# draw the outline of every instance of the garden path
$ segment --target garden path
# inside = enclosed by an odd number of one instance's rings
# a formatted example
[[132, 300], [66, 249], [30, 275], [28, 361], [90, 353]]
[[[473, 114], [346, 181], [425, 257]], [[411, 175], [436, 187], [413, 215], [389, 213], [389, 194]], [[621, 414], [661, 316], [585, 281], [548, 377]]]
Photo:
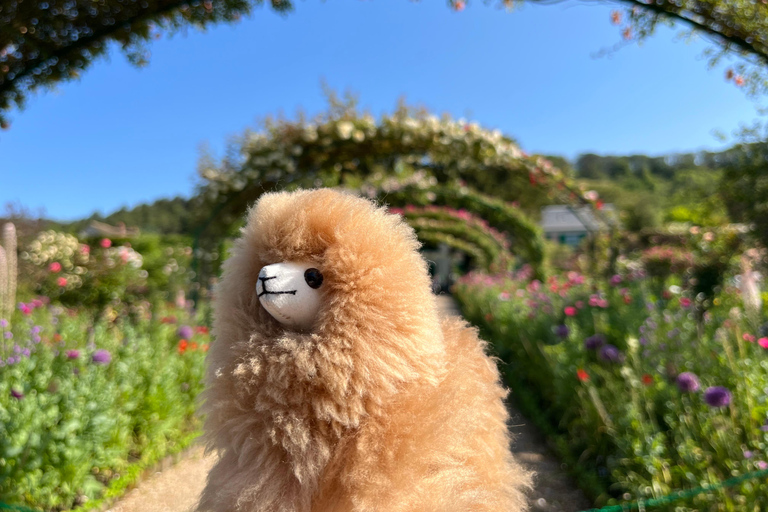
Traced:
[[[529, 493], [532, 511], [555, 512], [576, 512], [590, 507], [589, 501], [561, 469], [560, 464], [547, 448], [543, 440], [533, 426], [529, 424], [510, 403], [511, 423], [510, 428], [516, 438], [512, 450], [519, 461], [537, 474], [533, 492]], [[213, 456], [204, 457], [202, 447], [195, 447], [178, 463], [165, 471], [157, 472], [142, 482], [106, 512], [190, 512], [204, 486], [206, 476], [214, 461]], [[439, 296], [440, 311], [448, 316], [460, 314], [455, 302], [449, 296]]]

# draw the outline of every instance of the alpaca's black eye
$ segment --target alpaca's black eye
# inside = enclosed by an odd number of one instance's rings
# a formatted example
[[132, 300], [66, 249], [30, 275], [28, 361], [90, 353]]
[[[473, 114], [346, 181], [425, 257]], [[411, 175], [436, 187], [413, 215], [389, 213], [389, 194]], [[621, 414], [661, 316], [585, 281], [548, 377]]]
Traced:
[[305, 271], [304, 276], [306, 282], [311, 288], [316, 289], [322, 285], [323, 281], [323, 275], [318, 269], [314, 268], [310, 268]]

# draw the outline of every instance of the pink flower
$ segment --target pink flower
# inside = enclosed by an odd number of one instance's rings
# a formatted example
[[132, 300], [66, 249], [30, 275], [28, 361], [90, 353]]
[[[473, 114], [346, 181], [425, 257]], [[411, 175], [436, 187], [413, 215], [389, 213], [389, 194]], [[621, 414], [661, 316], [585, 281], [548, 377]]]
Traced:
[[612, 276], [610, 280], [611, 285], [616, 286], [617, 286], [622, 282], [622, 278], [619, 274]]
[[755, 338], [756, 339], [754, 335], [748, 333], [744, 333], [741, 338], [745, 341], [750, 342], [755, 342]]
[[100, 241], [100, 246], [103, 248], [108, 248], [112, 246], [112, 242], [110, 239], [106, 238], [105, 238]]
[[584, 302], [582, 301], [577, 301], [575, 304], [576, 308], [581, 309], [583, 309], [584, 305]]
[[692, 302], [689, 298], [685, 297], [681, 297], [680, 299], [680, 303], [681, 307], [685, 308], [689, 308], [690, 307]]
[[457, 0], [454, 5], [454, 9], [459, 12], [463, 11], [465, 7], [465, 2], [461, 0]]
[[32, 308], [27, 304], [23, 303], [19, 303], [18, 307], [22, 314], [26, 315], [30, 315], [32, 312]]
[[599, 304], [599, 297], [596, 295], [591, 295], [589, 299], [589, 305], [593, 307], [597, 307]]
[[61, 264], [58, 262], [52, 262], [49, 266], [49, 271], [56, 273], [60, 272], [62, 268]]
[[63, 287], [65, 287], [67, 284], [67, 279], [63, 277], [59, 277], [57, 280], [57, 282], [58, 286]]
[[597, 302], [597, 306], [601, 307], [602, 308], [608, 308], [608, 301], [605, 299], [599, 299]]
[[565, 307], [564, 312], [566, 316], [574, 316], [577, 314], [577, 310], [576, 308], [572, 306], [567, 306], [569, 307]]
[[757, 342], [761, 348], [768, 349], [768, 337], [761, 337]]
[[90, 252], [90, 246], [84, 244], [80, 246], [80, 251], [84, 254], [89, 254]]

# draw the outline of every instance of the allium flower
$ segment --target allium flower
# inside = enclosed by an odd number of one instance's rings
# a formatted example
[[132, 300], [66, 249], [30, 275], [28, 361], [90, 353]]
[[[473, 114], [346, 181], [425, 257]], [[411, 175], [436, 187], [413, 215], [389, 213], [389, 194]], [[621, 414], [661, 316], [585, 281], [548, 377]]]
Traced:
[[568, 337], [569, 333], [569, 328], [565, 325], [557, 325], [559, 326], [555, 327], [555, 331], [556, 335], [562, 338], [564, 338]]
[[618, 348], [610, 344], [607, 344], [601, 348], [599, 355], [602, 360], [608, 362], [614, 363], [618, 363], [622, 362], [624, 358], [623, 355]]
[[80, 353], [79, 350], [74, 349], [72, 350], [67, 350], [66, 353], [66, 357], [69, 359], [75, 359], [79, 358]]
[[721, 386], [715, 386], [707, 389], [704, 393], [704, 399], [706, 403], [712, 407], [723, 407], [728, 405], [731, 401], [732, 396], [730, 391], [726, 388]]
[[585, 339], [584, 345], [587, 350], [596, 350], [601, 347], [605, 344], [605, 337], [600, 334], [596, 334]]
[[753, 454], [753, 452], [748, 450], [745, 450], [743, 453], [744, 458], [748, 459], [752, 458]]
[[700, 384], [698, 378], [694, 373], [690, 372], [684, 372], [677, 376], [677, 384], [678, 388], [681, 392], [688, 393], [698, 391]]
[[108, 364], [111, 360], [111, 356], [110, 352], [104, 349], [100, 349], [93, 353], [92, 360], [95, 364]]
[[4, 335], [5, 339], [12, 339], [13, 337], [13, 333], [10, 331], [6, 331]]
[[4, 328], [3, 329], [8, 327], [8, 321], [5, 319], [0, 319], [0, 328]]
[[12, 388], [11, 391], [11, 396], [16, 399], [19, 400], [23, 399], [24, 398], [24, 394], [23, 393]]
[[178, 337], [184, 339], [188, 339], [192, 337], [194, 333], [193, 328], [187, 325], [183, 325], [178, 328], [177, 333]]

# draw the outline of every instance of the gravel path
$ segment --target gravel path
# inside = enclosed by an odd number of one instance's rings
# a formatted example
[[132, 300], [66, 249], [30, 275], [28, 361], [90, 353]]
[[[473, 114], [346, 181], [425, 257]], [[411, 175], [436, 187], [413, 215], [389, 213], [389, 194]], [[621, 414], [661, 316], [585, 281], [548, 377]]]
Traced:
[[[142, 482], [108, 510], [108, 512], [189, 512], [196, 502], [205, 484], [205, 478], [213, 463], [213, 456], [204, 457], [202, 448], [197, 447], [190, 450], [180, 462], [165, 471], [156, 473]], [[578, 512], [592, 506], [582, 493], [560, 468], [560, 463], [549, 451], [536, 430], [510, 405], [512, 421], [510, 427], [516, 438], [512, 450], [519, 461], [537, 473], [535, 488], [530, 494], [532, 511], [556, 512]], [[458, 315], [459, 311], [455, 302], [449, 296], [439, 296], [438, 300], [443, 314]]]

